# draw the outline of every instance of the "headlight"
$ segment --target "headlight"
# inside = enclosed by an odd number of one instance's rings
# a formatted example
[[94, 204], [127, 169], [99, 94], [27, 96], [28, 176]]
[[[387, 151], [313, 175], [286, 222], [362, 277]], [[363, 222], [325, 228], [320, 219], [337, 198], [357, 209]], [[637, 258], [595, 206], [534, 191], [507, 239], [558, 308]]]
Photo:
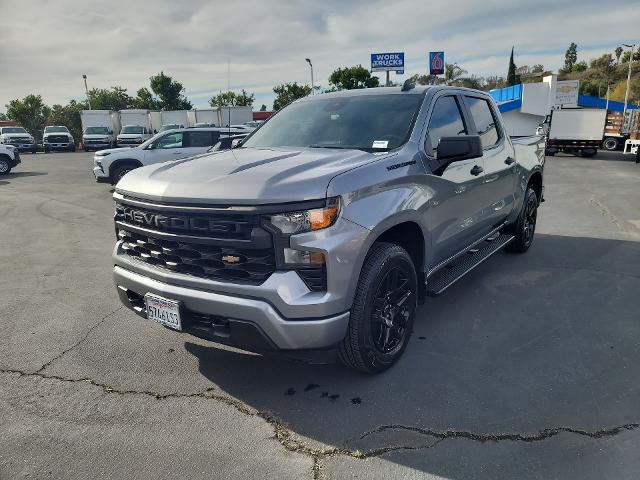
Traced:
[[95, 156], [99, 157], [103, 157], [108, 155], [112, 152], [110, 152], [99, 151], [95, 153]]
[[340, 196], [327, 199], [325, 207], [302, 211], [291, 212], [272, 215], [268, 217], [268, 221], [283, 234], [288, 235], [323, 229], [333, 225], [338, 217], [340, 209]]

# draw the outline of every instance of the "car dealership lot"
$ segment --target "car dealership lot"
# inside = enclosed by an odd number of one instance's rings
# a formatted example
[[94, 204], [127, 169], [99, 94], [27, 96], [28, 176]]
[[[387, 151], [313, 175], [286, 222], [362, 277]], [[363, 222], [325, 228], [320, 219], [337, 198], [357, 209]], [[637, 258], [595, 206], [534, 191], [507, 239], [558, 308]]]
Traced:
[[1, 257], [0, 350], [0, 478], [122, 478], [394, 478], [635, 478], [640, 464], [640, 391], [637, 372], [640, 356], [640, 169], [629, 156], [601, 152], [593, 159], [559, 156], [547, 158], [545, 202], [540, 209], [537, 236], [530, 251], [522, 257], [499, 253], [445, 293], [421, 306], [408, 350], [398, 365], [378, 376], [359, 375], [336, 365], [307, 365], [240, 352], [166, 330], [121, 307], [111, 280], [111, 251], [115, 241], [111, 187], [93, 183], [91, 153], [28, 154], [11, 174], [0, 178]]

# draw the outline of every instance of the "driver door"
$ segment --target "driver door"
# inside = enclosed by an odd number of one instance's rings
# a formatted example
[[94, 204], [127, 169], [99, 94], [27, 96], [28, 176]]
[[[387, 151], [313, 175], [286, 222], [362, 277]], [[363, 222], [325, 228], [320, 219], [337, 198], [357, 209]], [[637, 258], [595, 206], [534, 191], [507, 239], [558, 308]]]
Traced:
[[159, 138], [152, 144], [151, 148], [146, 151], [145, 158], [147, 164], [157, 163], [184, 158], [190, 155], [185, 145], [184, 138], [185, 136], [183, 132], [173, 132]]

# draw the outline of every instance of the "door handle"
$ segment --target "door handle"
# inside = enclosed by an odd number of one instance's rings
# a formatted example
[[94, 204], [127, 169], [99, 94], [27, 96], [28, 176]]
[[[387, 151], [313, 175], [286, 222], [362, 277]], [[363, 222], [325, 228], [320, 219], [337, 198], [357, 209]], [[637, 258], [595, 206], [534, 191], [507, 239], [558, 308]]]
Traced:
[[507, 157], [504, 162], [505, 164], [510, 165], [514, 163], [515, 163], [515, 159], [511, 157]]
[[182, 153], [180, 152], [174, 152], [171, 154], [175, 155], [179, 155]]
[[477, 176], [481, 173], [483, 172], [483, 168], [481, 166], [477, 165], [475, 165], [470, 171], [471, 174], [475, 176]]

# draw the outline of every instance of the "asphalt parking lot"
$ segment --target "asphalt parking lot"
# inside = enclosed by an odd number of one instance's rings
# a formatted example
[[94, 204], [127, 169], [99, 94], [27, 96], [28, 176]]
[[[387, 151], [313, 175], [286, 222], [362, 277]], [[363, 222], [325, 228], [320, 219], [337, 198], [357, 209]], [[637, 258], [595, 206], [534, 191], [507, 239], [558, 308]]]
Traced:
[[541, 208], [536, 239], [530, 251], [522, 256], [499, 253], [441, 296], [430, 300], [420, 309], [410, 344], [399, 365], [378, 376], [363, 376], [334, 365], [307, 365], [245, 353], [171, 332], [120, 307], [111, 277], [113, 241], [111, 187], [93, 183], [90, 153], [29, 154], [9, 176], [0, 177], [0, 422], [0, 479], [11, 478], [411, 478], [448, 479], [545, 478], [615, 479], [638, 478], [640, 460], [640, 169], [631, 156], [602, 152], [592, 160], [559, 155], [546, 160], [546, 201]]

